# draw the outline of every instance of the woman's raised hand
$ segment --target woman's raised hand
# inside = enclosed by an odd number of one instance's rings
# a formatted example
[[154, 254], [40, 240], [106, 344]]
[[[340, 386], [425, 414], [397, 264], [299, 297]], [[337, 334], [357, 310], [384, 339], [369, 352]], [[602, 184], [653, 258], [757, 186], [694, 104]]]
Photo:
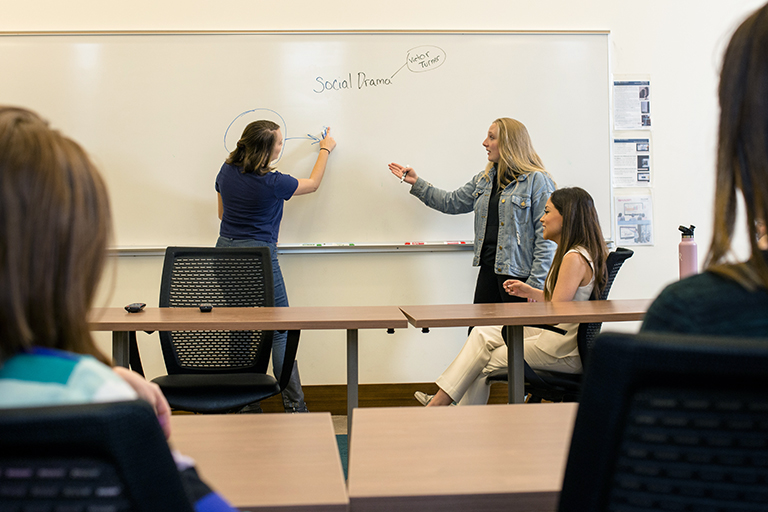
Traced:
[[326, 130], [325, 135], [321, 140], [319, 144], [321, 149], [326, 149], [329, 153], [335, 149], [336, 145], [336, 141], [330, 135], [331, 130], [329, 126]]
[[[401, 165], [396, 163], [390, 163], [388, 166], [393, 175], [409, 184], [413, 185], [417, 180], [417, 176], [414, 169], [410, 167]], [[405, 178], [402, 177], [405, 175]]]

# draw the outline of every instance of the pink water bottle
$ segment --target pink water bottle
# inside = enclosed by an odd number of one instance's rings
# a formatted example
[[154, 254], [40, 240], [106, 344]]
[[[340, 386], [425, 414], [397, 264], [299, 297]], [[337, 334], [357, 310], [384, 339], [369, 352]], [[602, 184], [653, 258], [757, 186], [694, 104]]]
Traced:
[[682, 280], [687, 277], [698, 273], [697, 245], [694, 239], [694, 232], [695, 226], [691, 225], [691, 227], [679, 226], [679, 229], [682, 233], [682, 239], [678, 247], [679, 257], [679, 276]]

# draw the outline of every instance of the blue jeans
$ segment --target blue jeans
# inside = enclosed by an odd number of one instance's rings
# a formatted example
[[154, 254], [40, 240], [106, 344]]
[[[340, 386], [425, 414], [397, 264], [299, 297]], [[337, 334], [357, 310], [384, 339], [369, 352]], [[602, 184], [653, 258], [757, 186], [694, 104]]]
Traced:
[[[252, 239], [233, 239], [220, 236], [217, 241], [216, 247], [268, 247], [270, 251], [273, 274], [274, 290], [274, 301], [276, 307], [288, 307], [289, 305], [284, 281], [277, 256], [276, 244]], [[302, 410], [306, 408], [298, 370], [298, 363], [293, 365], [293, 371], [288, 385], [282, 394], [284, 405], [287, 411], [292, 410]], [[287, 331], [274, 331], [272, 354], [273, 371], [279, 381], [284, 361], [287, 338]]]

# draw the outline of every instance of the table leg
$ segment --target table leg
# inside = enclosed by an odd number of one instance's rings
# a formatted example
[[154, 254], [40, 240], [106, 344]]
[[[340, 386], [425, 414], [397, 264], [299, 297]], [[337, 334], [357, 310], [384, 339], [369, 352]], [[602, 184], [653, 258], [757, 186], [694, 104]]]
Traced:
[[348, 439], [351, 439], [351, 430], [353, 409], [358, 407], [358, 329], [347, 329], [347, 406], [348, 428]]
[[524, 335], [523, 326], [505, 326], [507, 343], [508, 343], [508, 403], [523, 403], [524, 399], [524, 354], [523, 350], [524, 340]]
[[112, 353], [113, 361], [116, 366], [129, 367], [129, 335], [128, 331], [113, 331], [112, 338]]

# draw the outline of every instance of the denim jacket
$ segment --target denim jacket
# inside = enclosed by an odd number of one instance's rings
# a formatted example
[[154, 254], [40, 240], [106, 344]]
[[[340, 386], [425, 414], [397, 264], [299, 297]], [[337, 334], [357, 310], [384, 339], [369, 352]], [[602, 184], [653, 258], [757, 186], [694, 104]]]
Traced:
[[[556, 247], [554, 242], [543, 239], [543, 227], [540, 222], [548, 198], [555, 189], [555, 183], [541, 171], [519, 177], [517, 182], [510, 183], [501, 193], [499, 200], [499, 231], [494, 270], [498, 275], [527, 276], [526, 283], [538, 289], [543, 289]], [[474, 229], [475, 233], [473, 266], [478, 266], [486, 228], [488, 207], [495, 178], [495, 168], [489, 174], [490, 181], [483, 178], [484, 172], [479, 173], [469, 182], [457, 190], [450, 192], [438, 189], [420, 177], [409, 191], [428, 206], [444, 213], [455, 214], [475, 212]]]

